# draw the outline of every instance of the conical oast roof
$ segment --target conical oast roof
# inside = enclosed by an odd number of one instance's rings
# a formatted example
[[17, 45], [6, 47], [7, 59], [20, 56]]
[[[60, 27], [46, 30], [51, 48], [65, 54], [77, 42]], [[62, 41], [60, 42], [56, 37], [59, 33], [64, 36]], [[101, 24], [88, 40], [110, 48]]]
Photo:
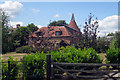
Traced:
[[80, 30], [77, 25], [75, 21], [74, 14], [72, 14], [72, 17], [69, 25], [68, 26], [78, 31], [80, 31]]

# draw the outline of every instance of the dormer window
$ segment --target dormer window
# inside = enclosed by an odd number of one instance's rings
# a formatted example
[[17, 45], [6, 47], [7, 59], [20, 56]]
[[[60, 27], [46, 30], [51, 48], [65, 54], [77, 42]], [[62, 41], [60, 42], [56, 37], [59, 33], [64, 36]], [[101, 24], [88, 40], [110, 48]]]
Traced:
[[42, 33], [41, 32], [37, 32], [36, 35], [38, 36], [42, 36]]
[[56, 30], [55, 35], [58, 36], [62, 35], [62, 31], [57, 31]]

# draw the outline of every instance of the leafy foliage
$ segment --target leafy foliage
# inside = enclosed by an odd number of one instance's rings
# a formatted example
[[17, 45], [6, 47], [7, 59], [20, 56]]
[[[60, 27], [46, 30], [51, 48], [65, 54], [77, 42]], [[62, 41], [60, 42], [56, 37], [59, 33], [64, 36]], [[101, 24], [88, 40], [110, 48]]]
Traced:
[[93, 22], [92, 19], [94, 15], [90, 15], [92, 14], [90, 13], [88, 21], [85, 22], [85, 25], [83, 31], [84, 32], [82, 37], [82, 41], [84, 46], [82, 47], [87, 47], [87, 48], [91, 47], [95, 49], [96, 45], [96, 42], [97, 38], [96, 40], [97, 34], [99, 31], [97, 31], [99, 25], [98, 24], [97, 17]]
[[[29, 31], [27, 27], [21, 27], [19, 28], [15, 31], [12, 33], [12, 39], [14, 44], [16, 42], [14, 41], [19, 41], [20, 45], [21, 46], [26, 45], [28, 40]], [[19, 47], [16, 45], [14, 45], [14, 47]]]
[[109, 42], [106, 37], [102, 37], [97, 39], [97, 44], [95, 48], [96, 51], [100, 53], [105, 53], [106, 51], [107, 49], [108, 51], [109, 46]]
[[119, 31], [115, 33], [115, 35], [117, 42], [117, 47], [120, 48], [120, 31]]
[[37, 30], [38, 30], [38, 27], [36, 26], [32, 23], [30, 25], [29, 23], [27, 27], [30, 33], [32, 33]]
[[[10, 59], [7, 60], [10, 61], [10, 65], [8, 66], [8, 63], [2, 63], [2, 80], [15, 80], [18, 72], [18, 65], [17, 62], [16, 62], [17, 60], [13, 60], [13, 57], [11, 56]], [[8, 74], [8, 73], [10, 73]], [[9, 68], [8, 68], [9, 67]], [[14, 76], [13, 76], [14, 75]]]
[[10, 51], [11, 45], [10, 40], [9, 29], [8, 28], [9, 16], [7, 16], [5, 12], [1, 10], [0, 12], [1, 16], [0, 17], [2, 17], [2, 20], [0, 21], [2, 28], [2, 53], [5, 53]]
[[54, 21], [49, 24], [49, 26], [63, 26], [68, 24], [64, 21], [66, 20], [60, 20], [58, 21]]
[[114, 33], [110, 33], [108, 34], [106, 35], [108, 36], [114, 36]]
[[35, 80], [43, 79], [44, 78], [45, 64], [46, 55], [43, 53], [40, 54], [38, 53], [34, 54], [27, 55], [23, 57], [22, 61], [24, 61], [23, 64], [23, 72], [25, 72], [24, 75], [26, 79], [27, 80], [32, 80], [37, 79]]
[[23, 47], [16, 48], [16, 53], [29, 53], [32, 49], [32, 47], [28, 46], [21, 46]]
[[61, 47], [60, 50], [61, 51], [51, 52], [52, 59], [57, 62], [62, 62], [77, 63], [101, 63], [102, 62], [102, 58], [101, 60], [100, 57], [94, 49], [90, 48], [86, 49], [85, 47], [84, 50], [79, 49], [81, 48], [77, 49], [73, 47], [68, 46], [65, 48], [66, 47]]
[[117, 40], [115, 39], [113, 39], [110, 44], [109, 47], [110, 49], [114, 49], [118, 47]]
[[120, 48], [111, 48], [113, 49], [108, 49], [108, 51], [106, 51], [106, 56], [108, 64], [109, 63], [120, 63]]
[[47, 53], [48, 51], [48, 49], [46, 48], [39, 47], [39, 46], [34, 48], [30, 46], [26, 45], [27, 46], [24, 46], [16, 48], [16, 53], [29, 53], [33, 52], [31, 53], [42, 52]]

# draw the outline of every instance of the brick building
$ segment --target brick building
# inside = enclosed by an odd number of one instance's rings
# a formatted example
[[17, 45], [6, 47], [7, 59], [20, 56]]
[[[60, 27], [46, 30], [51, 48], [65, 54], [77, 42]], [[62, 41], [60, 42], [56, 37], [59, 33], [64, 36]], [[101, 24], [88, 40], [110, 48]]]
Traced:
[[[72, 14], [72, 17], [70, 22], [69, 25], [61, 26], [53, 26], [43, 27], [32, 33], [33, 34], [29, 36], [29, 45], [33, 47], [34, 47], [40, 43], [41, 42], [41, 38], [47, 38], [45, 39], [49, 38], [49, 41], [55, 44], [53, 45], [56, 46], [60, 46], [58, 47], [69, 45], [78, 43], [80, 40], [81, 32], [77, 25], [75, 21], [74, 14]], [[44, 33], [43, 35], [41, 32], [42, 30]]]

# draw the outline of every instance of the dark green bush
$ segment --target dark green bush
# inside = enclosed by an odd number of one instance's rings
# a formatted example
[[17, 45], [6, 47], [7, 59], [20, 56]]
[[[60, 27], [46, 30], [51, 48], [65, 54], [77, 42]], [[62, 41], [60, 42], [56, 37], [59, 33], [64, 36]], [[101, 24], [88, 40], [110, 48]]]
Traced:
[[57, 62], [62, 62], [77, 63], [102, 63], [102, 60], [98, 54], [94, 49], [90, 48], [86, 49], [86, 48], [83, 50], [82, 50], [79, 48], [77, 49], [73, 47], [68, 46], [65, 48], [66, 47], [61, 47], [60, 50], [61, 51], [51, 52], [52, 59]]
[[95, 50], [99, 53], [105, 53], [106, 51], [107, 49], [108, 51], [109, 46], [109, 42], [106, 37], [102, 37], [97, 39], [97, 44], [95, 48]]
[[49, 48], [42, 48], [39, 46], [34, 48], [29, 46], [21, 46], [23, 47], [16, 48], [16, 53], [31, 53], [29, 52], [35, 53], [39, 51], [40, 52], [42, 52], [47, 53], [48, 49]]
[[107, 63], [120, 63], [120, 48], [114, 48], [112, 49], [108, 49], [108, 51], [106, 51], [106, 55], [107, 61], [106, 59]]
[[13, 57], [11, 55], [10, 59], [7, 60], [10, 61], [10, 66], [8, 71], [8, 63], [2, 63], [2, 80], [15, 80], [17, 76], [18, 72], [18, 66], [16, 61], [18, 60], [13, 60]]
[[16, 53], [29, 53], [32, 49], [32, 47], [28, 46], [21, 46], [23, 47], [16, 48]]
[[35, 53], [37, 54], [32, 54], [24, 56], [22, 60], [23, 62], [24, 60], [23, 65], [23, 70], [24, 76], [26, 79], [27, 80], [39, 80], [44, 78], [45, 64], [46, 55], [43, 53]]

